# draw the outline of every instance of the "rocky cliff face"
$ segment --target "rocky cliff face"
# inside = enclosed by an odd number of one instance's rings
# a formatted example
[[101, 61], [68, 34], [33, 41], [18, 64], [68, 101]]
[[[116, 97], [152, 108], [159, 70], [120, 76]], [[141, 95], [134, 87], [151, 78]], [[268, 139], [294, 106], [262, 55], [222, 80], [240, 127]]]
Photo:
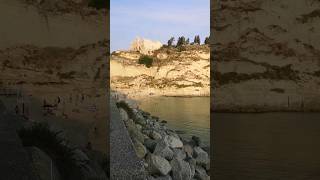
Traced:
[[0, 0], [0, 21], [2, 24], [0, 30], [1, 37], [0, 42], [0, 49], [18, 45], [33, 44], [31, 45], [42, 47], [54, 46], [59, 47], [69, 47], [78, 48], [83, 45], [95, 43], [106, 38], [109, 33], [107, 14], [107, 10], [98, 10], [83, 4], [78, 4], [70, 0], [43, 0], [39, 1], [33, 0], [12, 0], [8, 1], [4, 0]]
[[108, 45], [107, 41], [101, 41], [97, 43], [83, 46], [77, 49], [71, 48], [48, 47], [42, 48], [30, 45], [24, 45], [8, 48], [4, 50], [0, 50], [0, 84], [4, 86], [13, 88], [18, 85], [31, 86], [40, 86], [61, 85], [68, 85], [72, 86], [76, 84], [89, 86], [105, 87], [107, 79], [107, 73], [105, 69], [107, 65], [105, 59], [107, 55], [107, 50]]
[[211, 30], [214, 36], [211, 43], [212, 47], [212, 64], [211, 62], [213, 102], [212, 106], [213, 110], [222, 111], [305, 111], [320, 111], [320, 92], [318, 91], [320, 84], [320, 78], [319, 74], [320, 70], [320, 30], [320, 12], [320, 2], [309, 0], [300, 1], [296, 0], [267, 1], [259, 0], [239, 0], [235, 1], [227, 0], [219, 1], [215, 0], [211, 5]]
[[209, 96], [209, 89], [210, 69], [209, 60], [209, 47], [204, 45], [200, 46], [190, 46], [181, 51], [174, 48], [162, 48], [154, 52], [153, 57], [154, 61], [152, 67], [148, 68], [142, 64], [138, 64], [139, 55], [133, 52], [117, 52], [112, 55], [110, 65], [111, 87], [113, 89], [134, 96], [160, 95], [177, 96]]
[[156, 50], [161, 48], [162, 47], [162, 43], [158, 41], [154, 41], [147, 39], [139, 38], [139, 37], [135, 39], [131, 44], [130, 50], [135, 51], [137, 51], [141, 53], [142, 54], [150, 55]]

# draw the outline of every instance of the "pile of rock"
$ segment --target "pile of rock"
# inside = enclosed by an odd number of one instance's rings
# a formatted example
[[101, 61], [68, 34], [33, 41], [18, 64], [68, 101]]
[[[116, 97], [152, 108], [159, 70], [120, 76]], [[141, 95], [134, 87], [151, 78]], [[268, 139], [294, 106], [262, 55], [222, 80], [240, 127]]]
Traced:
[[[165, 121], [160, 121], [158, 117], [151, 116], [150, 114], [139, 109], [130, 107], [128, 105], [122, 106], [118, 105], [121, 116], [125, 123], [131, 138], [138, 157], [144, 160], [146, 172], [149, 180], [171, 179], [176, 180], [189, 180], [193, 179], [206, 180], [210, 179], [209, 173], [210, 169], [210, 158], [207, 152], [200, 147], [201, 141], [199, 137], [192, 137], [191, 141], [182, 140], [177, 133], [167, 128]], [[121, 105], [126, 102], [121, 101]]]

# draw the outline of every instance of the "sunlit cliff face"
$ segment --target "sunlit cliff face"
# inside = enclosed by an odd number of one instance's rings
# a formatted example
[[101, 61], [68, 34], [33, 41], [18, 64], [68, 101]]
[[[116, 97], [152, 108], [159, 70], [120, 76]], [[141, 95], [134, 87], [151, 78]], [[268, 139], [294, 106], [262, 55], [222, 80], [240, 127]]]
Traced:
[[156, 50], [162, 47], [162, 43], [158, 41], [153, 41], [151, 40], [138, 37], [131, 43], [131, 45], [130, 50], [134, 51], [138, 51], [142, 54], [150, 55]]

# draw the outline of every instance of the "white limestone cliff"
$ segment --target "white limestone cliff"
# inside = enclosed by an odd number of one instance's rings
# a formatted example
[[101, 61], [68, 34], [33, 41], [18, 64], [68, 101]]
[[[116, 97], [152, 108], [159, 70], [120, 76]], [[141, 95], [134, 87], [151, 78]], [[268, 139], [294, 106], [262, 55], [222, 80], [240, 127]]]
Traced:
[[150, 55], [151, 54], [156, 50], [162, 47], [162, 43], [158, 41], [153, 41], [151, 40], [138, 37], [131, 43], [130, 50], [135, 51], [137, 51], [141, 53], [142, 54]]

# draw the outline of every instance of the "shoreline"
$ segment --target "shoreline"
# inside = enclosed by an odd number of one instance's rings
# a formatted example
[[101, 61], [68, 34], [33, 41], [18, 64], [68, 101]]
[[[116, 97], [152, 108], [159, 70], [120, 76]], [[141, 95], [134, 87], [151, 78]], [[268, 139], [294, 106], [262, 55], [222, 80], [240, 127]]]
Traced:
[[[128, 98], [118, 97], [115, 98], [118, 109], [119, 109], [121, 118], [125, 124], [127, 130], [133, 143], [134, 148], [138, 157], [144, 162], [145, 170], [146, 175], [150, 178], [157, 176], [169, 178], [178, 176], [184, 173], [191, 178], [192, 177], [202, 177], [205, 179], [210, 179], [210, 143], [208, 146], [204, 147], [200, 137], [193, 136], [189, 139], [182, 138], [177, 131], [168, 128], [167, 122], [142, 110]], [[112, 92], [111, 95], [115, 95]]]

